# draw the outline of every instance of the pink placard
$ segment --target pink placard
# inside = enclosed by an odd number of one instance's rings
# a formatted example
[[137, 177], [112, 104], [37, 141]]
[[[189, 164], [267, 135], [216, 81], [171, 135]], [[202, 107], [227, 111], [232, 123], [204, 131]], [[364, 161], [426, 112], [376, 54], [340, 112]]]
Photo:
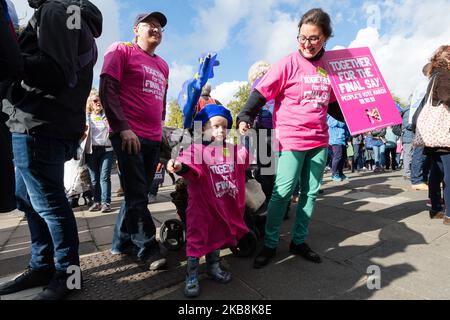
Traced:
[[352, 135], [356, 135], [373, 130], [387, 127], [402, 123], [402, 119], [390, 92], [369, 49], [370, 48], [359, 48], [329, 51], [325, 53], [324, 59], [326, 62], [326, 71], [330, 78], [334, 92], [344, 115], [348, 128]]

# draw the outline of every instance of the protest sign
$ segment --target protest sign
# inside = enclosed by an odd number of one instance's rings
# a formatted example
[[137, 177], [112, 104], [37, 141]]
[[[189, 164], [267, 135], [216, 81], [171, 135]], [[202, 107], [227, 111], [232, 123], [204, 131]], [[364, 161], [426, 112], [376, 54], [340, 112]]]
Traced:
[[371, 53], [369, 48], [356, 48], [352, 49], [348, 49], [329, 51], [325, 53], [324, 59], [326, 63], [325, 69], [321, 72], [328, 74], [335, 94], [345, 118], [348, 128], [352, 135], [364, 133], [373, 130], [395, 125], [400, 124], [402, 120], [395, 103]]

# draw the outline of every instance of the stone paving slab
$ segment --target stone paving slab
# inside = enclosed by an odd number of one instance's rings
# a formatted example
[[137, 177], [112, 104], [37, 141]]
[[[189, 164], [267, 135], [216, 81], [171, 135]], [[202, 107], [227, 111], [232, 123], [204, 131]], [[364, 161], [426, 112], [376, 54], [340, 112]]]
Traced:
[[334, 297], [332, 297], [329, 299], [346, 300], [405, 300], [426, 300], [426, 298], [394, 285], [382, 285], [382, 290], [372, 290], [368, 289], [364, 282], [364, 284], [352, 290]]
[[436, 256], [438, 256], [442, 255], [448, 257], [450, 257], [450, 231], [449, 233], [434, 241], [428, 246], [429, 250], [433, 250], [436, 254]]
[[[244, 259], [231, 257], [227, 260], [230, 265], [230, 269], [234, 274], [260, 294], [266, 299], [281, 300], [326, 299], [336, 295], [351, 288], [366, 275], [363, 273], [359, 273], [353, 269], [325, 258], [321, 264], [316, 264], [307, 261], [298, 256], [290, 255], [287, 251], [288, 243], [280, 244], [277, 254], [270, 266], [262, 269], [253, 269], [252, 265], [253, 259]], [[277, 279], [273, 281], [268, 281], [268, 279]]]
[[413, 224], [409, 222], [399, 222], [387, 226], [381, 229], [363, 233], [364, 235], [376, 237], [382, 240], [389, 241], [401, 241], [406, 243], [409, 245], [430, 243], [438, 239], [447, 234], [450, 230], [440, 229], [442, 228], [436, 228], [432, 226]]
[[29, 242], [30, 238], [28, 237], [23, 237], [21, 238], [14, 238], [9, 241], [6, 245], [4, 245], [2, 250], [0, 253], [0, 260], [3, 264], [3, 260], [29, 254], [31, 250], [31, 243]]
[[113, 243], [112, 242], [113, 233], [114, 229], [114, 225], [109, 225], [111, 226], [105, 226], [93, 229], [90, 230], [93, 239], [97, 246], [105, 245]]
[[117, 213], [89, 213], [89, 216], [86, 212], [85, 217], [86, 222], [90, 229], [93, 229], [101, 227], [114, 225], [116, 221], [117, 215]]
[[162, 212], [164, 213], [169, 212], [176, 212], [176, 208], [174, 204], [165, 199], [166, 202], [157, 202], [149, 205], [149, 210], [150, 208], [151, 213], [156, 215]]
[[317, 252], [335, 261], [344, 261], [367, 251], [383, 243], [378, 239], [364, 235], [355, 233], [351, 231], [331, 225], [317, 221], [313, 221], [310, 226], [310, 235], [308, 239], [309, 245]]
[[384, 242], [380, 245], [358, 256], [348, 259], [349, 263], [360, 270], [364, 270], [367, 266], [369, 262], [386, 266], [399, 265], [406, 262], [414, 267], [415, 271], [428, 275], [433, 275], [437, 277], [442, 276], [442, 271], [448, 266], [450, 266], [450, 258], [446, 256], [441, 256], [437, 259], [436, 254], [436, 250], [427, 245], [406, 245], [405, 243], [397, 241], [393, 241], [389, 242]]
[[[231, 296], [235, 299], [244, 301], [249, 300], [260, 300], [264, 298], [261, 295], [240, 279], [237, 277], [233, 277], [232, 283], [224, 285], [213, 281], [203, 274], [199, 279], [201, 292], [199, 297], [194, 300], [229, 300]], [[153, 295], [144, 297], [143, 300], [149, 299], [166, 300], [183, 300], [192, 301], [191, 299], [184, 296], [184, 281], [169, 289], [167, 294], [163, 294], [157, 298]]]
[[402, 242], [396, 242], [392, 241], [386, 243], [363, 254], [348, 260], [348, 264], [360, 271], [366, 270], [369, 265], [377, 265], [381, 267], [381, 276], [384, 281], [395, 286], [411, 292], [416, 295], [429, 299], [450, 299], [450, 278], [446, 276], [450, 261], [448, 257], [440, 256], [435, 251], [429, 250], [429, 245], [421, 245], [409, 246]]
[[79, 247], [79, 251], [80, 257], [83, 257], [85, 255], [89, 255], [91, 254], [100, 252], [100, 251], [96, 245], [95, 242], [91, 241], [86, 242], [80, 243]]
[[79, 240], [80, 243], [89, 242], [93, 241], [92, 234], [91, 236], [91, 231], [86, 227], [82, 227], [86, 229], [84, 230], [79, 230], [78, 234]]
[[28, 225], [26, 222], [21, 222], [14, 231], [11, 236], [12, 239], [16, 238], [29, 237], [30, 237], [30, 233]]
[[18, 256], [11, 258], [6, 258], [0, 261], [0, 277], [9, 276], [19, 273], [25, 270], [25, 268], [29, 263], [31, 256], [29, 250], [26, 254]]
[[378, 203], [372, 203], [363, 199], [359, 200], [355, 200], [347, 197], [348, 196], [337, 196], [333, 195], [325, 195], [323, 200], [318, 199], [318, 203], [324, 203], [328, 206], [336, 207], [357, 214], [363, 213], [370, 214], [375, 214], [379, 215], [385, 212], [396, 212], [401, 210], [405, 210], [407, 207], [406, 203], [402, 203], [396, 206], [392, 206], [388, 204]]
[[[406, 203], [411, 199], [404, 197], [397, 195], [399, 194], [388, 196], [380, 196], [380, 193], [377, 193], [360, 191], [360, 192], [349, 193], [343, 197], [359, 201], [369, 202], [372, 204], [379, 204], [391, 206], [394, 206]], [[390, 192], [388, 190], [384, 192]]]
[[352, 212], [348, 210], [337, 208], [333, 206], [328, 205], [326, 201], [318, 202], [317, 208], [316, 206], [313, 216], [313, 220], [325, 222], [329, 224], [333, 224], [338, 222], [345, 221], [358, 216], [358, 213]]
[[370, 231], [380, 230], [388, 226], [397, 223], [392, 220], [367, 214], [361, 214], [350, 219], [333, 223], [333, 225], [356, 233], [362, 233]]
[[2, 248], [8, 241], [10, 239], [15, 228], [7, 228], [0, 230], [0, 251]]
[[387, 209], [377, 212], [376, 211], [376, 215], [384, 218], [389, 219], [396, 221], [402, 221], [419, 215], [428, 217], [428, 211], [426, 207], [426, 200], [414, 201], [410, 200], [412, 201], [406, 205], [401, 206], [395, 208], [399, 210], [393, 210]]

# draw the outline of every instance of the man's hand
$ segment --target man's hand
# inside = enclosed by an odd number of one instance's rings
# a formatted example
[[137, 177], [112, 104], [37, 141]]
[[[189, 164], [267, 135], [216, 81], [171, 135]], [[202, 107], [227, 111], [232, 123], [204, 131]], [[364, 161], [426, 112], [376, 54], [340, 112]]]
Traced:
[[176, 160], [170, 159], [167, 164], [167, 166], [166, 168], [169, 173], [175, 173], [179, 172], [182, 168], [182, 164]]
[[130, 155], [137, 154], [140, 152], [141, 148], [140, 142], [138, 137], [137, 137], [133, 131], [129, 130], [125, 130], [119, 133], [122, 140], [122, 150], [127, 152]]
[[248, 131], [250, 128], [250, 124], [246, 122], [245, 123], [244, 121], [239, 123], [239, 128], [238, 128], [241, 135], [246, 135]]

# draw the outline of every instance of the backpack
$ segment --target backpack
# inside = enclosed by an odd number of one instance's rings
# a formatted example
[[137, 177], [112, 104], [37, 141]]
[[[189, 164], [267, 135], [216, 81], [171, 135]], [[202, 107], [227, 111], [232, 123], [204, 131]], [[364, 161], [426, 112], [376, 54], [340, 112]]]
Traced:
[[196, 106], [196, 113], [197, 113], [205, 107], [206, 105], [211, 104], [217, 104], [217, 101], [211, 97], [209, 95], [208, 99], [205, 99], [204, 96], [201, 96]]
[[402, 134], [402, 124], [397, 124], [399, 125], [394, 125], [392, 128], [392, 130], [395, 135], [400, 137]]
[[[15, 121], [8, 124], [14, 130], [15, 125], [19, 124], [21, 130], [23, 125], [28, 131], [42, 124], [40, 120], [36, 119], [37, 107], [33, 106], [32, 102], [46, 99], [49, 103], [53, 103], [57, 98], [57, 93], [50, 93], [35, 87], [28, 86], [21, 78], [11, 84], [7, 88], [5, 97], [3, 101], [3, 112], [9, 116], [14, 115]], [[92, 39], [91, 49], [83, 53], [79, 52], [77, 65], [75, 67], [75, 76], [69, 82], [69, 87], [72, 88], [76, 86], [78, 81], [77, 74], [92, 62], [96, 62], [98, 55], [98, 51], [94, 37], [92, 35]], [[42, 6], [35, 11], [29, 22], [30, 30], [28, 31], [28, 27], [24, 30], [36, 36], [36, 41], [30, 44], [33, 50], [40, 50], [39, 45], [39, 38], [40, 32], [39, 28]], [[91, 32], [90, 28], [85, 28], [86, 32]], [[52, 0], [55, 2], [64, 2], [57, 0]]]
[[[93, 38], [91, 50], [84, 53], [78, 53], [78, 61], [75, 73], [77, 73], [94, 60], [94, 65], [98, 57], [98, 51], [96, 43], [93, 36], [92, 40]], [[34, 31], [36, 32], [36, 39], [39, 44], [39, 27], [41, 11], [42, 5], [35, 13], [30, 20], [29, 23]], [[76, 80], [69, 83], [69, 87], [76, 87]], [[52, 0], [59, 3], [64, 1]]]

